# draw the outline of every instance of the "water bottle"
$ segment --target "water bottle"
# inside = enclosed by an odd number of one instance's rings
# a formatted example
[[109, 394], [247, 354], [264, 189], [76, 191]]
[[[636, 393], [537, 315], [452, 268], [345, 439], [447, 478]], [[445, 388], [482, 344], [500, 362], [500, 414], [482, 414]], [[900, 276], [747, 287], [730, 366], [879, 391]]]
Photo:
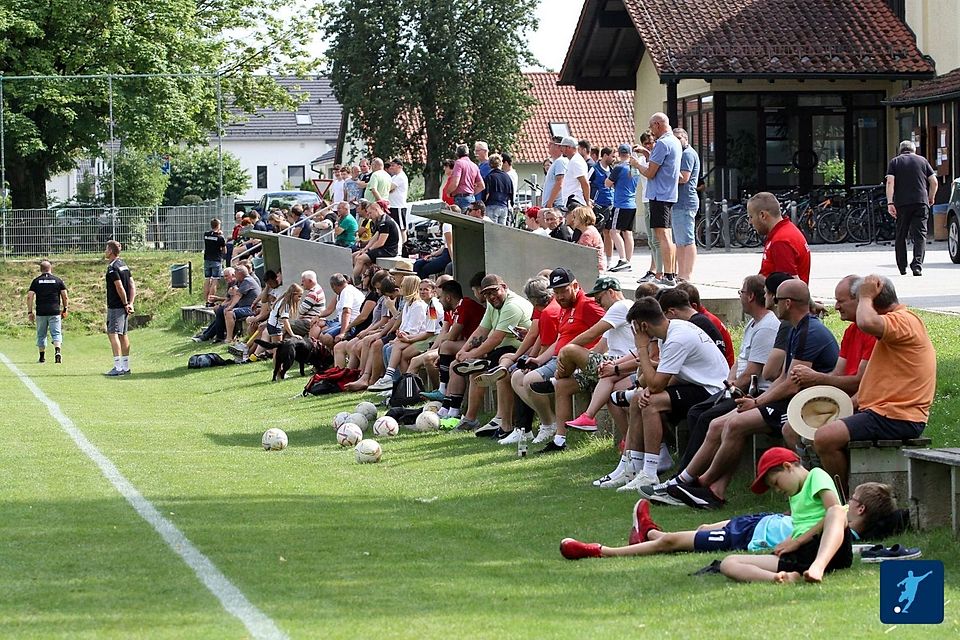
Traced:
[[520, 427], [515, 427], [521, 430], [520, 437], [519, 435], [518, 442], [517, 455], [519, 458], [523, 458], [527, 456], [528, 448], [528, 434], [525, 430]]
[[751, 377], [749, 386], [748, 391], [748, 396], [755, 398], [760, 395], [759, 384], [759, 378], [757, 374], [752, 374]]

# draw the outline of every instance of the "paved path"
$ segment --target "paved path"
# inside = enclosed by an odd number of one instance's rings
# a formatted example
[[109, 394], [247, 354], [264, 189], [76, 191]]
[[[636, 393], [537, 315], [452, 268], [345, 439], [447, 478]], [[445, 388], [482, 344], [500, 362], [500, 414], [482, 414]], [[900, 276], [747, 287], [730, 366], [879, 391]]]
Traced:
[[[946, 242], [928, 243], [923, 277], [900, 276], [895, 263], [893, 247], [872, 245], [858, 248], [851, 244], [812, 246], [811, 293], [817, 300], [832, 300], [836, 283], [846, 275], [854, 273], [862, 275], [875, 273], [892, 278], [901, 301], [919, 308], [956, 313], [960, 313], [960, 265], [955, 265], [950, 261], [946, 248]], [[702, 297], [736, 297], [744, 276], [759, 271], [762, 249], [746, 249], [699, 251], [693, 281], [700, 289]], [[635, 288], [637, 279], [646, 272], [650, 255], [645, 247], [640, 247], [633, 261], [632, 272], [609, 274], [618, 276], [626, 289]]]

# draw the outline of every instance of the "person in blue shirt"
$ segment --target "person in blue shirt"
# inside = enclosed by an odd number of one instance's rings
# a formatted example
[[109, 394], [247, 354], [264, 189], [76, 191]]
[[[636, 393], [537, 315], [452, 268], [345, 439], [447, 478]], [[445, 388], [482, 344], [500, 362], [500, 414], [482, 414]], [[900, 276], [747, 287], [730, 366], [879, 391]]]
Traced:
[[672, 211], [672, 234], [676, 249], [677, 275], [683, 280], [691, 280], [697, 253], [694, 234], [695, 228], [695, 220], [700, 204], [697, 188], [701, 166], [698, 154], [689, 143], [689, 136], [683, 128], [676, 128], [672, 131], [681, 144], [680, 174], [678, 180], [678, 200]]
[[[611, 168], [605, 184], [613, 189], [612, 208], [609, 220], [604, 227], [604, 245], [609, 271], [621, 271], [630, 270], [634, 247], [633, 228], [637, 210], [636, 193], [640, 175], [632, 169], [629, 161], [631, 150], [630, 144], [624, 143], [618, 146], [619, 164]], [[612, 266], [612, 248], [616, 248], [619, 258], [617, 264]]]
[[648, 179], [647, 187], [647, 195], [651, 217], [651, 227], [660, 244], [664, 266], [664, 278], [660, 281], [669, 284], [675, 284], [675, 248], [671, 238], [672, 210], [678, 199], [678, 188], [682, 150], [679, 140], [674, 136], [667, 116], [662, 111], [652, 115], [649, 120], [649, 128], [657, 139], [646, 167], [639, 167], [640, 172]]

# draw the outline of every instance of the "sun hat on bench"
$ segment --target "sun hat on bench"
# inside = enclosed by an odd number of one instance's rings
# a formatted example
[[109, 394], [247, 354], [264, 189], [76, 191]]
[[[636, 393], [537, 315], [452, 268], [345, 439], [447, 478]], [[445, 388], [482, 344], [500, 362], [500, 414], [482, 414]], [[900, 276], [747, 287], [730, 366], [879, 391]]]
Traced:
[[800, 391], [791, 400], [788, 406], [787, 415], [788, 421], [791, 427], [797, 434], [806, 439], [812, 441], [818, 428], [832, 421], [853, 415], [853, 407], [851, 399], [845, 392], [838, 388], [827, 385], [818, 385]]

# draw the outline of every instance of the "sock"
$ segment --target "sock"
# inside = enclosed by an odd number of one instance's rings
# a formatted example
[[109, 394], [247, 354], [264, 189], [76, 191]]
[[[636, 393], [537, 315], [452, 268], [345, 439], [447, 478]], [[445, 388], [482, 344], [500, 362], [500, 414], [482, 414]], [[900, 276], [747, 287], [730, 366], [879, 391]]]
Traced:
[[45, 351], [39, 351], [39, 358], [40, 360], [44, 360], [45, 358]]
[[395, 380], [397, 372], [396, 369], [392, 367], [388, 367], [385, 372], [385, 376], [390, 378]]
[[120, 365], [121, 363], [122, 370], [127, 371], [129, 370], [129, 356], [121, 356], [121, 360]]
[[448, 414], [454, 416], [459, 416], [461, 407], [463, 402], [463, 395], [447, 395], [444, 402], [444, 406], [448, 407], [452, 411], [456, 410], [456, 414]]
[[553, 440], [555, 445], [560, 446], [565, 446], [566, 436], [556, 435], [555, 434]]
[[678, 475], [679, 480], [683, 483], [688, 484], [694, 483], [696, 481], [696, 477], [691, 474], [685, 469]]
[[644, 474], [652, 478], [657, 477], [657, 471], [659, 463], [659, 453], [649, 454], [651, 453], [644, 453], [643, 458], [642, 469]]
[[615, 469], [610, 475], [614, 477], [618, 476], [624, 473], [630, 466], [628, 458], [626, 455], [622, 455], [618, 465]]
[[440, 354], [438, 360], [439, 377], [441, 382], [441, 389], [445, 389], [445, 385], [449, 380], [449, 368], [454, 360], [454, 355]]
[[453, 409], [455, 408], [450, 408], [447, 413], [447, 417], [450, 418], [456, 418], [460, 417], [461, 413], [459, 408]]
[[627, 457], [628, 463], [628, 470], [636, 474], [641, 472], [643, 467], [644, 454], [642, 452], [631, 450], [626, 450], [623, 454]]
[[439, 385], [438, 389], [441, 394], [446, 395], [446, 386], [447, 386], [446, 382], [441, 382]]
[[114, 359], [114, 369], [118, 370], [118, 371], [122, 370], [121, 357], [119, 356], [114, 356], [113, 361]]

